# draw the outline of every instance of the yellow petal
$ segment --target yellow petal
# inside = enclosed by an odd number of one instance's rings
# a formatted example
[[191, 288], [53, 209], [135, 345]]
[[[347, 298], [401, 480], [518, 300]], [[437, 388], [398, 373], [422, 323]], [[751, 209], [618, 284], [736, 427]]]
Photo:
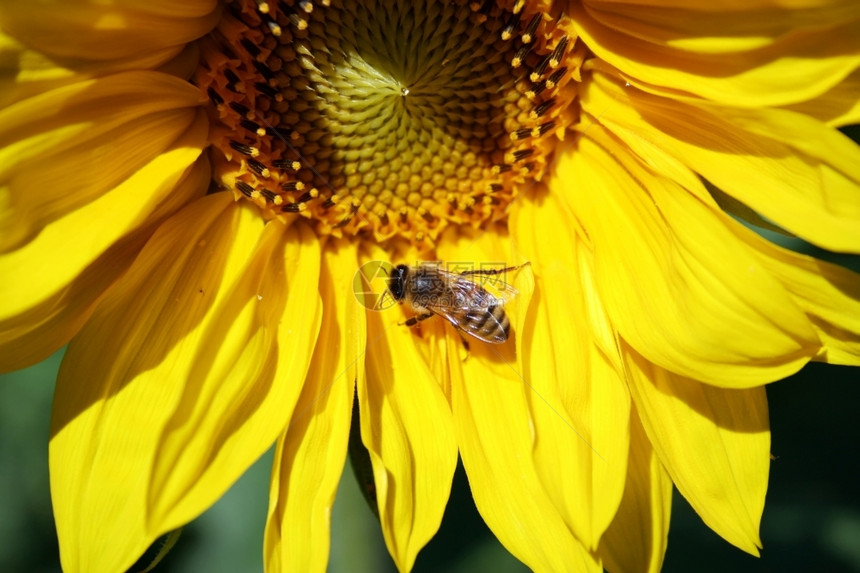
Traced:
[[89, 316], [96, 302], [113, 282], [126, 270], [159, 221], [207, 191], [211, 175], [208, 159], [199, 155], [208, 134], [208, 124], [202, 112], [198, 112], [189, 128], [172, 146], [117, 186], [95, 200], [49, 224], [31, 241], [20, 248], [0, 256], [0, 275], [8, 279], [0, 282], [0, 345], [0, 370], [8, 371], [36, 363], [66, 344]]
[[[168, 530], [190, 521], [217, 499], [273, 442], [286, 425], [305, 379], [321, 321], [321, 307], [318, 294], [320, 253], [317, 237], [304, 224], [285, 230], [279, 221], [273, 221], [265, 229], [251, 257], [231, 286], [233, 290], [217, 312], [205, 335], [208, 348], [187, 365], [192, 373], [211, 363], [212, 372], [189, 381], [198, 385], [187, 387], [162, 437], [158, 464], [155, 468], [149, 502], [153, 512], [152, 522]], [[250, 208], [244, 218], [252, 220], [259, 217], [257, 210]], [[239, 226], [237, 231], [255, 239], [255, 233]]]
[[593, 126], [579, 143], [577, 153], [561, 158], [557, 168], [559, 181], [572, 181], [563, 188], [593, 243], [596, 285], [613, 325], [630, 344], [650, 360], [674, 372], [719, 385], [742, 387], [770, 382], [793, 373], [815, 355], [820, 343], [806, 316], [747, 248], [723, 223], [714, 205], [707, 205], [669, 179], [655, 175], [598, 126]]
[[753, 555], [758, 555], [761, 544], [758, 532], [767, 488], [770, 458], [770, 437], [766, 394], [763, 387], [739, 390], [718, 388], [675, 375], [653, 365], [631, 350], [628, 356], [630, 391], [649, 439], [676, 486], [707, 525], [732, 544]]
[[583, 96], [583, 107], [623, 141], [640, 138], [680, 159], [684, 164], [720, 189], [786, 230], [825, 249], [841, 252], [860, 252], [860, 202], [856, 198], [860, 185], [860, 148], [844, 135], [812, 118], [788, 110], [778, 109], [745, 110], [699, 102], [694, 104], [650, 95], [631, 87], [623, 87], [601, 73], [596, 73]]
[[855, 365], [860, 364], [860, 275], [845, 268], [777, 246], [749, 230], [739, 225], [735, 232], [750, 246], [765, 268], [783, 285], [797, 305], [806, 313], [822, 344], [822, 348], [816, 358], [829, 363]]
[[22, 44], [7, 34], [0, 31], [0, 108], [5, 107], [17, 101], [84, 79], [73, 71], [53, 61], [45, 55]]
[[[67, 86], [24, 100], [0, 111], [0, 238], [0, 250], [5, 251], [33, 238], [44, 226], [89, 203], [128, 181], [159, 156], [167, 155], [183, 169], [190, 164], [188, 153], [195, 157], [204, 141], [189, 141], [187, 134], [198, 120], [199, 91], [188, 83], [169, 75], [152, 72], [129, 72]], [[126, 194], [125, 201], [129, 203], [149, 203], [163, 198], [153, 195], [163, 180], [177, 175], [170, 171], [167, 176], [153, 178], [139, 194]], [[139, 177], [135, 181], [140, 187], [142, 182]]]
[[519, 201], [513, 209], [510, 224], [517, 248], [530, 263], [535, 276], [535, 288], [522, 337], [524, 377], [528, 385], [531, 416], [536, 440], [534, 451], [535, 466], [544, 488], [575, 535], [587, 547], [594, 550], [617, 510], [623, 492], [628, 452], [630, 398], [617, 368], [620, 357], [593, 282], [592, 258], [577, 232], [577, 221], [563, 194], [552, 191], [564, 181], [553, 177], [548, 193], [538, 193], [527, 201]]
[[842, 82], [817, 98], [789, 106], [788, 109], [816, 118], [830, 126], [837, 127], [860, 123], [860, 100], [857, 96], [860, 91], [860, 70], [856, 70]]
[[75, 62], [81, 60], [109, 61], [136, 58], [148, 53], [160, 53], [162, 61], [166, 61], [181, 51], [185, 44], [204, 35], [214, 27], [220, 14], [219, 4], [214, 0], [193, 0], [181, 2], [141, 1], [94, 2], [87, 0], [54, 0], [35, 2], [24, 0], [5, 0], [0, 7], [0, 28], [30, 46], [53, 57]]
[[54, 405], [50, 454], [52, 493], [64, 571], [124, 571], [158, 535], [187, 523], [214, 502], [285, 428], [307, 370], [320, 319], [318, 296], [319, 247], [315, 236], [301, 225], [287, 230], [277, 221], [265, 226], [254, 209], [233, 202], [227, 194], [214, 194], [193, 204], [165, 223], [70, 345], [58, 381]]
[[[786, 250], [771, 243], [720, 211], [715, 204], [714, 198], [722, 205], [726, 197], [707, 190], [692, 171], [650, 140], [630, 131], [621, 131], [621, 136], [633, 152], [647, 160], [648, 166], [660, 174], [681, 184], [700, 201], [706, 204], [743, 243], [738, 249], [750, 249], [764, 271], [775, 278], [789, 295], [795, 305], [804, 311], [822, 346], [817, 359], [840, 364], [853, 364], [856, 359], [860, 326], [855, 319], [860, 313], [857, 307], [859, 279], [855, 273], [812, 257]], [[738, 205], [747, 211], [739, 215], [760, 226], [768, 224], [763, 220], [756, 220], [757, 215], [729, 197], [735, 212]]]
[[[438, 381], [429, 367], [414, 335], [409, 328], [398, 324], [400, 314], [369, 310], [367, 314], [367, 379], [365, 385], [359, 378], [358, 389], [362, 441], [370, 453], [376, 490], [380, 520], [387, 547], [400, 571], [411, 570], [418, 552], [437, 531], [447, 502], [457, 458], [457, 451], [450, 408]], [[377, 248], [371, 255], [371, 259], [386, 260], [385, 254]]]
[[[566, 521], [570, 502], [588, 496], [591, 492], [572, 492], [568, 499], [558, 487], [566, 477], [557, 463], [568, 469], [581, 459], [589, 460], [592, 453], [567, 461], [564, 456], [588, 447], [568, 424], [569, 417], [558, 397], [562, 389], [547, 390], [555, 380], [531, 380], [527, 378], [522, 356], [526, 356], [525, 346], [531, 338], [526, 314], [534, 289], [534, 279], [530, 267], [505, 278], [520, 292], [514, 302], [505, 307], [512, 324], [512, 340], [497, 346], [472, 341], [470, 356], [464, 361], [458, 359], [461, 342], [452, 331], [448, 337], [452, 393], [452, 405], [461, 455], [476, 505], [484, 520], [500, 541], [512, 554], [534, 570], [543, 571], [561, 570], [600, 571], [599, 563], [590, 555]], [[448, 245], [443, 256], [470, 263], [522, 263], [522, 254], [511, 248], [509, 239], [496, 230], [481, 237], [466, 235], [459, 245]], [[547, 457], [552, 446], [559, 443], [566, 447], [555, 455], [554, 471]], [[545, 432], [560, 431], [563, 437], [556, 439]], [[535, 451], [547, 439], [547, 451]], [[592, 518], [590, 512], [581, 520], [587, 522]], [[537, 393], [536, 384], [548, 395]]]
[[631, 424], [630, 456], [624, 493], [618, 512], [602, 540], [599, 552], [608, 572], [641, 572], [658, 573], [661, 569], [666, 549], [670, 522], [673, 485], [671, 480], [648, 440], [637, 414], [633, 412]]
[[279, 440], [276, 450], [265, 542], [266, 570], [271, 573], [283, 571], [324, 571], [328, 562], [330, 541], [330, 514], [345, 460], [356, 380], [364, 378], [364, 355], [366, 343], [365, 311], [351, 294], [352, 281], [358, 259], [355, 242], [330, 240], [324, 249], [320, 289], [322, 295], [323, 317], [320, 333], [306, 381], [285, 436]]
[[788, 9], [761, 3], [708, 5], [704, 3], [686, 3], [682, 6], [639, 6], [618, 3], [589, 1], [583, 4], [571, 3], [573, 19], [577, 22], [579, 35], [597, 57], [615, 67], [632, 82], [639, 80], [667, 93], [683, 92], [741, 107], [755, 107], [783, 105], [815, 98], [840, 82], [860, 64], [860, 39], [856, 33], [858, 14], [855, 6], [847, 3], [824, 10], [817, 6], [800, 9]]
[[[75, 83], [118, 72], [136, 70], [158, 70], [187, 79], [198, 62], [195, 44], [188, 45], [182, 52], [165, 61], [175, 49], [166, 54], [164, 52], [146, 53], [137, 58], [108, 62], [61, 61], [52, 59], [47, 55], [23, 44], [0, 30], [0, 108], [6, 107], [16, 102]], [[178, 62], [187, 60], [194, 55], [190, 66], [177, 66]]]
[[[475, 350], [462, 369], [452, 368], [452, 401], [460, 451], [476, 505], [484, 520], [505, 548], [532, 569], [539, 571], [601, 571], [600, 567], [568, 528], [554, 501], [546, 493], [532, 457], [534, 439], [530, 417], [529, 390], [506, 364], [486, 366], [471, 366], [491, 360], [489, 354]], [[459, 342], [452, 339], [449, 343], [453, 352]]]

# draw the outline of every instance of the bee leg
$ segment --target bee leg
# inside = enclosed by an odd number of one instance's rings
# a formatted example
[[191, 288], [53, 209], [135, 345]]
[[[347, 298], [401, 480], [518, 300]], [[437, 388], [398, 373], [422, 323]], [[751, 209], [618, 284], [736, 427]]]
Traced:
[[507, 272], [512, 272], [531, 264], [527, 262], [520, 265], [513, 266], [497, 269], [481, 269], [467, 270], [460, 273], [463, 276], [475, 275], [490, 276], [501, 274]]
[[427, 319], [433, 316], [433, 313], [426, 313], [420, 315], [414, 316], [410, 318], [401, 325], [409, 327], [413, 326], [419, 322]]

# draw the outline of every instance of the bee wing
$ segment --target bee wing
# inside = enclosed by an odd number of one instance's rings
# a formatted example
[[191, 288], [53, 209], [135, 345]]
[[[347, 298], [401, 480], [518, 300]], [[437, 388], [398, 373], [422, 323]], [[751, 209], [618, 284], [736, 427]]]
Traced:
[[[443, 269], [440, 263], [422, 263], [422, 267], [429, 269], [445, 278], [449, 286], [468, 291], [470, 285], [477, 285], [495, 297], [498, 303], [504, 304], [509, 302], [517, 296], [518, 290], [505, 280], [505, 274], [500, 274], [499, 270], [489, 269], [470, 269], [460, 272]], [[525, 265], [516, 266], [501, 270], [513, 272]]]
[[500, 304], [504, 304], [509, 302], [517, 296], [518, 290], [508, 283], [501, 279], [490, 277], [485, 277], [488, 279], [486, 283], [482, 282], [478, 283], [488, 292], [493, 295]]
[[498, 302], [503, 304], [512, 300], [518, 293], [517, 289], [515, 288], [504, 279], [505, 275], [491, 270], [485, 272], [480, 270], [465, 273], [460, 275], [462, 279], [470, 281], [478, 285], [494, 296]]
[[[444, 317], [457, 329], [485, 342], [497, 344], [507, 341], [510, 329], [510, 323], [503, 309], [505, 300], [490, 292], [478, 284], [459, 275], [450, 274], [449, 279], [447, 296], [441, 297], [428, 306], [429, 310]], [[516, 290], [510, 287], [509, 291], [516, 295]]]

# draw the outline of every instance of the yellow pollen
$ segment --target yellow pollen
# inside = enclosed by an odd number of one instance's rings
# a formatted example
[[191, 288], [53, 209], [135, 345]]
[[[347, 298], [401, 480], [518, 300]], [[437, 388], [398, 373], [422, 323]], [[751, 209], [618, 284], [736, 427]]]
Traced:
[[221, 23], [201, 44], [203, 64], [193, 80], [212, 102], [213, 173], [217, 184], [260, 206], [265, 217], [306, 217], [321, 234], [373, 237], [377, 241], [404, 237], [420, 249], [430, 249], [447, 225], [485, 226], [506, 216], [508, 205], [550, 166], [556, 143], [576, 115], [565, 110], [576, 102], [576, 84], [583, 55], [566, 15], [556, 19], [521, 0], [494, 3], [463, 0], [391, 0], [385, 18], [373, 12], [374, 4], [341, 0], [227, 0]]

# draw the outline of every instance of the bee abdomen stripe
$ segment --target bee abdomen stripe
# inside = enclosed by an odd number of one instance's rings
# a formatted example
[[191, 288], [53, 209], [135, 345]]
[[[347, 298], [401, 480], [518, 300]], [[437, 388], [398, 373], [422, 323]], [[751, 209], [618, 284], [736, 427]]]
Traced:
[[[503, 308], [495, 304], [488, 307], [484, 320], [481, 326], [484, 333], [490, 334], [499, 330], [499, 328], [503, 327], [503, 322], [506, 317]], [[489, 321], [490, 317], [492, 317], [493, 321]]]
[[[492, 315], [492, 307], [486, 312], [479, 313], [471, 312], [466, 315], [470, 327], [475, 331], [481, 331]], [[493, 323], [491, 326], [495, 326]]]
[[502, 308], [498, 308], [498, 311], [493, 313], [493, 315], [497, 322], [493, 331], [504, 334], [503, 339], [507, 339], [507, 337], [510, 331], [510, 322], [506, 314]]
[[499, 322], [499, 326], [504, 333], [506, 338], [510, 331], [510, 322], [506, 314], [502, 314], [502, 316], [498, 317]]
[[489, 306], [485, 312], [471, 312], [465, 315], [466, 322], [462, 325], [466, 330], [485, 340], [502, 342], [507, 339], [510, 329], [510, 323], [504, 310], [500, 305], [493, 304]]

